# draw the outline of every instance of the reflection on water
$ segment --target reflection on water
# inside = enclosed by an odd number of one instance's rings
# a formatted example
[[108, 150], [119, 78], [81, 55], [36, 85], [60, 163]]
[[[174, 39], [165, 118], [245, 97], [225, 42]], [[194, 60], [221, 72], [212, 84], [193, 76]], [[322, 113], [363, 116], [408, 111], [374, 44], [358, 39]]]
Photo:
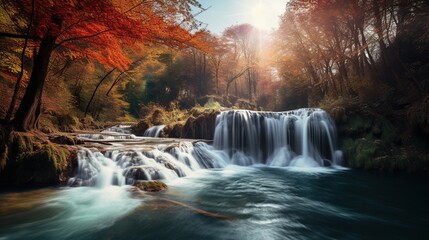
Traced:
[[[56, 189], [46, 189], [15, 193], [4, 193], [0, 195], [0, 239], [428, 239], [429, 235], [429, 189], [424, 185], [428, 177], [418, 177], [364, 173], [347, 170], [331, 170], [323, 172], [297, 172], [292, 169], [279, 168], [230, 166], [222, 170], [198, 170], [193, 176], [179, 179], [169, 183], [169, 190], [162, 193], [144, 195], [137, 198], [132, 196], [126, 187], [91, 188], [87, 187]], [[227, 220], [212, 217], [199, 213], [198, 209], [211, 213], [228, 216]]]

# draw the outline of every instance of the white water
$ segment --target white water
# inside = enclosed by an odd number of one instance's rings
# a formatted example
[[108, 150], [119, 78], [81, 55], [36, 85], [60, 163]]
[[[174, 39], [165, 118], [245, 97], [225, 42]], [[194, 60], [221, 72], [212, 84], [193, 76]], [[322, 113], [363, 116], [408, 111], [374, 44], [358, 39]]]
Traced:
[[135, 139], [136, 137], [135, 135], [131, 134], [131, 125], [117, 125], [106, 129], [97, 134], [87, 133], [79, 134], [76, 136], [84, 140], [111, 140], [124, 139], [122, 140], [129, 139]]
[[259, 112], [242, 110], [238, 110], [222, 112], [217, 118], [216, 127], [214, 137], [214, 144], [215, 148], [223, 150], [228, 154], [234, 164], [243, 165], [265, 164], [271, 166], [284, 167], [288, 166], [297, 167], [308, 167], [335, 166], [340, 164], [341, 160], [341, 151], [337, 150], [335, 140], [336, 133], [334, 124], [326, 112], [320, 109], [299, 109], [299, 110], [284, 112]]
[[116, 133], [131, 134], [131, 125], [116, 125], [101, 131], [105, 133], [110, 133], [114, 132]]
[[[78, 186], [94, 186], [102, 188], [112, 185], [129, 185], [141, 180], [162, 180], [169, 181], [188, 176], [201, 169], [222, 168], [231, 164], [245, 166], [261, 164], [276, 167], [290, 167], [301, 170], [319, 168], [325, 166], [338, 166], [341, 160], [341, 151], [336, 149], [335, 140], [335, 126], [326, 113], [320, 109], [302, 109], [294, 111], [276, 113], [270, 112], [259, 112], [240, 110], [222, 112], [217, 118], [213, 146], [200, 142], [191, 143], [188, 139], [174, 143], [153, 145], [149, 146], [135, 145], [131, 148], [117, 143], [113, 149], [106, 149], [102, 152], [96, 149], [81, 148], [78, 154], [79, 166], [75, 176], [69, 180], [69, 185]], [[108, 134], [116, 133], [119, 135], [108, 135], [113, 139], [141, 139], [133, 135], [127, 134], [119, 126], [109, 129]], [[160, 125], [147, 130], [145, 136], [157, 137], [164, 126]], [[88, 134], [79, 136], [90, 140], [99, 138], [100, 134]]]
[[183, 141], [178, 144], [172, 145], [161, 144], [156, 146], [135, 147], [131, 150], [124, 147], [112, 150], [107, 150], [102, 153], [98, 149], [81, 147], [78, 153], [78, 168], [74, 177], [69, 180], [69, 186], [95, 186], [101, 188], [111, 185], [116, 185], [120, 186], [133, 184], [135, 181], [144, 180], [163, 180], [170, 181], [182, 177], [191, 175], [195, 170], [211, 168], [224, 168], [229, 162], [227, 155], [202, 142], [194, 143]]
[[154, 126], [149, 128], [144, 132], [143, 136], [148, 137], [159, 137], [162, 130], [164, 129], [165, 125], [156, 125]]

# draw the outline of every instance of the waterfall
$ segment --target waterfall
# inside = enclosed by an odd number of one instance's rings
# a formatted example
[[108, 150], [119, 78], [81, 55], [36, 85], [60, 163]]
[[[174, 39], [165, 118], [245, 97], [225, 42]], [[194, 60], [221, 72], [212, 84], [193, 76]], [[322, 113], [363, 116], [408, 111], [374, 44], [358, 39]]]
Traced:
[[[79, 134], [78, 137], [106, 144], [106, 141], [115, 140], [112, 147], [92, 148], [80, 147], [78, 154], [78, 168], [74, 177], [69, 180], [69, 186], [96, 186], [101, 188], [111, 185], [128, 185], [143, 180], [170, 180], [191, 175], [195, 171], [202, 169], [217, 168], [223, 168], [229, 164], [248, 166], [258, 164], [279, 167], [310, 167], [335, 166], [340, 164], [342, 153], [337, 149], [335, 125], [326, 112], [320, 109], [300, 109], [295, 111], [281, 112], [261, 112], [242, 110], [225, 111], [217, 116], [214, 136], [213, 147], [204, 142], [193, 142], [189, 140], [177, 140], [157, 139], [155, 144], [152, 139], [150, 144], [146, 143], [147, 138], [126, 134], [123, 126], [114, 127], [100, 133], [90, 134]], [[150, 128], [145, 132], [145, 136], [157, 137], [164, 126], [160, 125]]]
[[143, 136], [148, 137], [159, 137], [161, 132], [165, 126], [166, 125], [158, 125], [151, 127], [146, 130], [143, 135]]
[[217, 118], [214, 139], [214, 148], [225, 151], [234, 164], [243, 165], [264, 164], [272, 166], [281, 166], [312, 167], [338, 165], [341, 160], [341, 151], [337, 150], [335, 125], [326, 112], [320, 109], [301, 109], [297, 110], [284, 112], [261, 112], [242, 110], [223, 111]]
[[129, 149], [122, 146], [116, 149], [101, 151], [95, 148], [90, 148], [80, 147], [78, 154], [78, 167], [74, 177], [69, 179], [68, 186], [94, 186], [102, 188], [109, 185], [129, 185], [141, 180], [172, 180], [181, 177], [189, 176], [194, 171], [199, 169], [216, 168], [222, 168], [229, 164], [228, 157], [221, 151], [217, 151], [212, 147], [203, 142], [193, 143], [183, 141], [177, 144], [171, 145], [162, 144]]

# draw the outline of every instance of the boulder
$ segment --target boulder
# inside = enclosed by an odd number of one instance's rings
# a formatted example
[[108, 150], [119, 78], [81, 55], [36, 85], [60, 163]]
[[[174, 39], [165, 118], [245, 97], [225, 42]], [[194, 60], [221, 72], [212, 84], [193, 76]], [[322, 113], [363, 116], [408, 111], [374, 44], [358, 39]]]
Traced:
[[216, 110], [209, 110], [205, 111], [196, 117], [193, 116], [189, 117], [182, 129], [181, 135], [183, 138], [196, 139], [200, 139], [213, 140], [216, 123], [216, 118], [220, 111]]
[[137, 181], [132, 185], [135, 187], [143, 191], [152, 192], [158, 192], [164, 190], [165, 190], [168, 188], [166, 184], [160, 181]]
[[0, 170], [0, 181], [2, 185], [19, 187], [20, 186], [42, 186], [62, 184], [66, 182], [68, 178], [72, 176], [74, 168], [77, 166], [77, 157], [74, 149], [61, 145], [53, 144], [49, 141], [42, 140], [40, 136], [36, 136], [30, 133], [19, 133], [13, 132], [9, 143], [4, 146], [6, 154], [6, 160]]
[[144, 119], [140, 121], [135, 125], [131, 127], [131, 131], [134, 135], [139, 136], [143, 136], [145, 131], [151, 126], [149, 125]]
[[130, 184], [134, 183], [139, 180], [157, 180], [162, 178], [161, 174], [160, 174], [159, 170], [154, 167], [150, 166], [134, 166], [128, 168], [124, 170], [123, 175], [125, 176], [126, 180], [126, 184]]
[[76, 137], [72, 137], [64, 135], [58, 135], [60, 136], [55, 136], [49, 137], [49, 140], [54, 143], [68, 145], [75, 145], [84, 144], [84, 141]]

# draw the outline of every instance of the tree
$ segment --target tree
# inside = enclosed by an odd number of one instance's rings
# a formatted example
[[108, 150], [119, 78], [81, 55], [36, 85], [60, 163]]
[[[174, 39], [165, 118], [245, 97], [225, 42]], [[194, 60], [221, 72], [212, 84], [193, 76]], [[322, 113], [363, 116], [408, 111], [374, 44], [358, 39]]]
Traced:
[[212, 71], [213, 72], [216, 84], [216, 94], [219, 95], [220, 93], [220, 70], [228, 50], [224, 41], [224, 38], [220, 38], [212, 36], [210, 43], [212, 46], [212, 51], [210, 55], [208, 56]]
[[246, 69], [247, 84], [248, 90], [247, 94], [250, 102], [252, 102], [256, 91], [256, 82], [257, 76], [256, 72], [251, 70], [255, 70], [259, 62], [259, 47], [260, 43], [258, 38], [259, 34], [258, 30], [249, 24], [242, 24], [240, 25], [235, 25], [230, 27], [225, 30], [224, 35], [234, 46], [234, 51], [240, 51], [240, 55], [243, 59]]
[[398, 94], [403, 94], [408, 98], [410, 94], [424, 94], [425, 88], [417, 74], [427, 61], [427, 38], [424, 33], [428, 30], [429, 6], [428, 1], [416, 0], [359, 0], [355, 1], [337, 0], [312, 1], [300, 0], [292, 0], [288, 4], [285, 12], [282, 17], [277, 39], [278, 58], [283, 60], [281, 65], [291, 64], [289, 59], [295, 59], [292, 67], [279, 66], [283, 76], [298, 78], [295, 72], [298, 68], [301, 75], [307, 79], [312, 92], [309, 96], [319, 95], [319, 100], [324, 97], [351, 97], [365, 101], [381, 99], [380, 91], [375, 90], [382, 88], [394, 90]]
[[[151, 43], [159, 43], [170, 46], [186, 46], [197, 43], [189, 32], [190, 28], [194, 26], [191, 12], [191, 6], [201, 7], [197, 1], [193, 0], [159, 1], [154, 2], [138, 1], [103, 1], [77, 0], [59, 1], [41, 0], [36, 2], [34, 10], [34, 17], [29, 36], [37, 50], [28, 86], [13, 120], [14, 129], [25, 131], [35, 128], [40, 111], [41, 99], [49, 65], [52, 54], [56, 54], [60, 56], [75, 55], [94, 59], [105, 66], [116, 67], [121, 71], [126, 69], [131, 62], [128, 56], [128, 50], [123, 46], [132, 47], [136, 41]], [[13, 15], [10, 25], [15, 32], [0, 33], [0, 37], [19, 38], [26, 38], [22, 24], [30, 22], [32, 10], [31, 0], [18, 0], [14, 1], [0, 0], [3, 7]]]

